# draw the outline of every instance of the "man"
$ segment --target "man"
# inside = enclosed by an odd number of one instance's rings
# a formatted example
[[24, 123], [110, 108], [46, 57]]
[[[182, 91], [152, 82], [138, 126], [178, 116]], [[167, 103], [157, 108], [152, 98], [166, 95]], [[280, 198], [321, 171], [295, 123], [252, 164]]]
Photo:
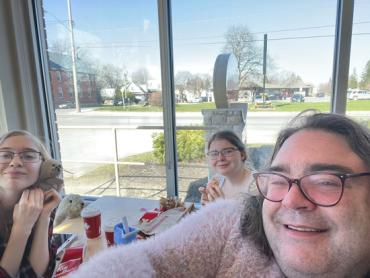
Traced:
[[254, 174], [260, 195], [246, 198], [244, 208], [234, 201], [219, 201], [207, 206], [157, 237], [138, 244], [103, 252], [81, 268], [74, 277], [102, 277], [106, 275], [113, 277], [301, 277], [370, 277], [370, 131], [344, 116], [332, 114], [314, 114], [303, 117], [297, 117], [290, 127], [280, 133], [269, 167], [265, 171]]

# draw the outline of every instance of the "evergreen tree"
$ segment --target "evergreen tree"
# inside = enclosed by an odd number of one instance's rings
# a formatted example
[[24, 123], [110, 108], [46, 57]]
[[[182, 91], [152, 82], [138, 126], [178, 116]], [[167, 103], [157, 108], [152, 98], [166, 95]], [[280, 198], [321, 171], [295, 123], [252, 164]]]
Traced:
[[366, 64], [361, 76], [360, 88], [363, 89], [370, 89], [370, 59]]
[[356, 70], [356, 68], [354, 68], [352, 73], [349, 77], [348, 84], [348, 88], [354, 89], [358, 88], [358, 78]]

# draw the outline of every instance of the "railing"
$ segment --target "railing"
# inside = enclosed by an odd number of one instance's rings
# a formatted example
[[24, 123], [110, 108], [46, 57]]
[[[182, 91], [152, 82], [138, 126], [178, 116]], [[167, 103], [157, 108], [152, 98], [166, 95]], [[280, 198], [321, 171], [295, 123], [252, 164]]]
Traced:
[[[144, 166], [145, 162], [125, 162], [119, 161], [120, 156], [125, 156], [119, 153], [119, 131], [122, 130], [131, 132], [138, 131], [142, 131], [146, 132], [152, 130], [151, 134], [152, 134], [156, 131], [163, 131], [163, 126], [134, 126], [130, 127], [104, 126], [72, 126], [60, 125], [58, 128], [61, 146], [62, 158], [63, 163], [73, 163], [86, 164], [90, 163], [114, 165], [114, 179], [108, 179], [103, 183], [88, 190], [83, 194], [89, 194], [100, 189], [102, 190], [101, 195], [105, 192], [104, 188], [109, 188], [109, 190], [114, 182], [115, 185], [116, 195], [121, 197], [121, 189], [140, 189], [138, 188], [123, 187], [120, 181], [121, 178], [134, 177], [136, 176], [119, 175], [119, 165], [140, 165]], [[96, 155], [90, 159], [80, 159], [78, 158], [86, 156], [86, 153], [93, 148], [91, 141], [90, 146], [86, 146], [83, 142], [85, 130], [91, 130], [93, 134], [98, 130], [104, 130], [111, 131], [107, 134], [101, 133], [102, 138], [97, 138], [103, 143], [98, 146], [100, 149], [95, 149]], [[177, 130], [204, 130], [204, 127], [200, 126], [178, 126]], [[158, 187], [151, 189], [145, 188], [141, 188], [141, 190], [152, 190], [156, 192], [150, 196], [155, 196], [166, 190], [166, 188], [159, 188]], [[82, 145], [77, 158], [73, 146], [75, 144]], [[110, 144], [113, 147], [105, 153], [108, 155], [101, 156], [101, 148], [106, 149]], [[147, 134], [144, 136], [140, 135], [136, 135], [139, 139], [150, 140], [150, 144], [153, 142], [150, 134], [150, 139], [144, 137], [149, 135]], [[194, 180], [199, 177], [181, 177], [182, 180]], [[207, 165], [196, 165], [196, 167], [208, 169]], [[69, 131], [77, 131], [78, 134], [82, 133], [82, 135], [78, 136], [74, 132], [70, 133]], [[70, 172], [74, 173], [74, 169], [66, 169]], [[157, 178], [165, 178], [165, 176], [161, 175]], [[107, 159], [107, 156], [112, 156], [113, 153], [113, 157]], [[183, 193], [187, 190], [179, 190]], [[151, 164], [161, 166], [161, 164], [155, 164]], [[154, 178], [153, 176], [149, 176], [147, 177]], [[87, 137], [91, 137], [90, 133]], [[101, 139], [105, 137], [105, 141]]]

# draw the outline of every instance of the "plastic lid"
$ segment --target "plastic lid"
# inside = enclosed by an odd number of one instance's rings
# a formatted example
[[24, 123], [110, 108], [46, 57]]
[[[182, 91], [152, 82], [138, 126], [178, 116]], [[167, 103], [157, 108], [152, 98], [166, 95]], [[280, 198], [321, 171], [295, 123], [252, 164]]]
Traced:
[[90, 205], [86, 207], [81, 211], [81, 216], [84, 217], [92, 217], [100, 214], [100, 209], [98, 207], [91, 205]]

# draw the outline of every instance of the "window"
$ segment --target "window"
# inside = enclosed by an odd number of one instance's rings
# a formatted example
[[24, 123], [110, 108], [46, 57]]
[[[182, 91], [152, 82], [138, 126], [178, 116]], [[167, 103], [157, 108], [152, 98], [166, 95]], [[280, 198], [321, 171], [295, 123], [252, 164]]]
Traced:
[[[84, 3], [72, 1], [73, 19], [68, 19], [66, 4], [59, 1], [43, 0], [48, 50], [60, 51], [62, 59], [54, 62], [71, 72], [72, 66], [69, 52], [58, 48], [61, 44], [58, 40], [69, 41], [69, 29], [62, 26], [73, 20], [78, 61], [74, 65], [79, 73], [89, 74], [93, 95], [92, 101], [79, 95], [83, 118], [77, 113], [56, 111], [63, 167], [72, 173], [66, 173], [66, 188], [68, 192], [92, 195], [117, 194], [140, 197], [153, 198], [166, 195], [166, 186], [172, 188], [175, 184], [166, 184], [166, 168], [164, 162], [163, 112], [162, 93], [157, 10], [157, 1], [134, 2], [107, 4], [94, 0]], [[183, 1], [172, 0], [172, 10], [175, 88], [173, 93], [178, 103], [176, 110], [176, 128], [180, 137], [202, 138], [204, 131], [202, 110], [215, 108], [212, 82], [215, 59], [220, 53], [228, 51], [225, 34], [235, 30], [237, 34], [247, 29], [249, 35], [246, 41], [254, 51], [256, 61], [248, 75], [241, 82], [239, 91], [230, 91], [227, 97], [235, 103], [248, 103], [246, 128], [242, 134], [247, 144], [270, 145], [274, 140], [278, 130], [294, 115], [305, 108], [317, 108], [328, 112], [330, 106], [336, 8], [336, 1], [282, 1], [278, 4], [273, 1], [248, 2], [242, 1]], [[182, 149], [180, 143], [190, 139], [179, 138], [175, 148], [180, 159], [178, 170], [180, 196], [184, 196], [190, 182], [209, 175], [209, 171], [201, 149], [205, 142], [195, 144], [197, 152]], [[272, 107], [256, 109], [256, 99], [269, 100]], [[305, 102], [290, 102], [293, 94], [301, 94]], [[288, 106], [294, 111], [285, 117], [278, 113]], [[277, 114], [266, 121], [261, 115], [266, 111]], [[267, 63], [266, 74], [263, 74], [263, 60]], [[262, 49], [267, 45], [267, 54], [265, 60]], [[72, 80], [68, 92], [72, 98]], [[190, 154], [190, 159], [184, 158], [183, 154]]]
[[61, 76], [61, 72], [59, 71], [56, 72], [56, 77], [58, 81], [61, 81], [62, 80]]
[[[65, 185], [67, 193], [78, 193], [84, 195], [113, 195], [132, 196], [146, 198], [158, 198], [166, 195], [166, 174], [163, 159], [163, 129], [161, 79], [159, 59], [159, 46], [157, 1], [112, 1], [105, 2], [94, 0], [87, 2], [71, 1], [72, 19], [68, 18], [66, 1], [44, 0], [43, 4], [47, 43], [50, 51], [59, 52], [58, 60], [51, 61], [70, 70], [69, 96], [72, 97], [73, 88], [72, 67], [77, 69], [78, 97], [82, 111], [80, 115], [73, 110], [56, 110], [57, 123], [62, 161], [65, 170]], [[68, 23], [73, 20], [74, 46], [78, 51], [78, 58], [73, 66], [70, 54], [69, 32]], [[56, 55], [49, 55], [50, 59], [56, 59]], [[67, 49], [60, 49], [64, 44]], [[136, 113], [130, 111], [140, 111]]]
[[63, 96], [63, 90], [61, 86], [59, 86], [58, 89], [58, 96], [59, 98], [63, 98], [64, 94]]
[[[232, 123], [227, 127], [237, 131], [251, 151], [251, 158], [257, 168], [260, 163], [258, 155], [253, 155], [253, 145], [270, 147], [274, 142], [278, 132], [294, 115], [307, 108], [317, 108], [323, 111], [330, 111], [331, 81], [333, 64], [336, 12], [337, 2], [333, 0], [325, 1], [232, 1], [188, 1], [172, 0], [174, 62], [177, 108], [176, 116], [177, 132], [183, 132], [188, 135], [190, 142], [202, 142], [191, 148], [190, 160], [181, 161], [178, 169], [179, 175], [180, 193], [185, 194], [190, 178], [205, 178], [213, 174], [204, 157], [205, 141], [217, 130], [226, 128], [226, 121]], [[243, 106], [248, 110], [244, 119], [241, 109], [236, 121], [235, 114], [222, 114], [215, 110], [213, 79], [214, 66], [217, 56], [223, 53], [234, 53], [236, 61], [245, 69], [238, 71], [234, 62], [236, 75], [240, 77], [239, 90], [229, 90], [227, 94], [228, 102]], [[187, 114], [180, 112], [187, 107], [193, 107], [194, 112]], [[177, 151], [182, 152], [183, 139], [178, 139]], [[301, 96], [299, 103], [292, 99], [294, 94]], [[264, 58], [264, 46], [268, 54]], [[264, 76], [264, 61], [267, 66]], [[181, 160], [182, 153], [177, 154]]]
[[69, 97], [73, 97], [74, 93], [72, 92], [74, 92], [73, 88], [73, 84], [70, 84], [73, 82], [70, 82], [69, 86], [68, 84], [68, 93]]
[[370, 127], [370, 55], [368, 49], [369, 42], [370, 24], [368, 20], [368, 15], [364, 9], [370, 8], [370, 3], [367, 1], [355, 1], [353, 20], [352, 38], [349, 75], [348, 81], [347, 102], [347, 113], [348, 115]]

